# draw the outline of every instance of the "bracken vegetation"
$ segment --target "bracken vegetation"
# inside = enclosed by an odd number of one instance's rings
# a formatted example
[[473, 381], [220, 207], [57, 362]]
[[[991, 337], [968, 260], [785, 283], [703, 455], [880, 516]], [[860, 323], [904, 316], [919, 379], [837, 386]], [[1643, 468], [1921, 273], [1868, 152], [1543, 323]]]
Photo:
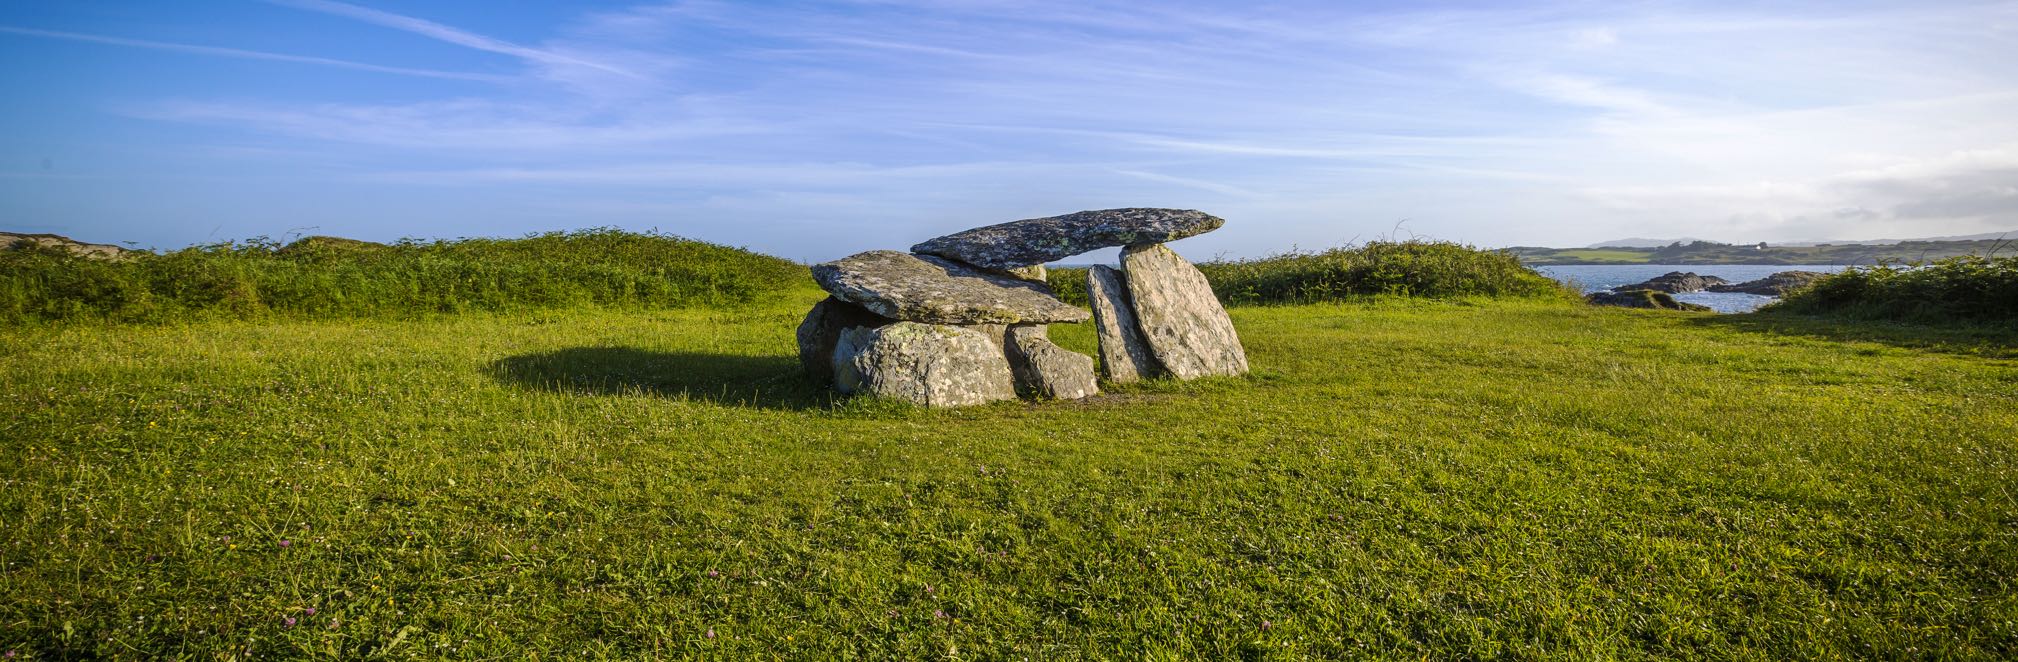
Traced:
[[1890, 265], [1848, 270], [1820, 279], [1811, 286], [1792, 293], [1766, 311], [1925, 323], [2005, 323], [2018, 321], [2018, 257], [1961, 256], [1924, 264]]
[[596, 229], [573, 232], [555, 232], [514, 239], [405, 240], [389, 245], [327, 237], [310, 237], [285, 245], [264, 238], [192, 247], [164, 254], [144, 253], [118, 260], [88, 259], [53, 248], [0, 251], [0, 323], [87, 319], [127, 322], [167, 322], [209, 318], [299, 317], [308, 318], [404, 317], [418, 314], [542, 309], [585, 305], [646, 308], [685, 307], [739, 303], [806, 283], [804, 266], [745, 250], [657, 234]]
[[[1219, 298], [1230, 304], [1299, 304], [1361, 299], [1373, 296], [1444, 298], [1498, 297], [1578, 299], [1576, 292], [1522, 264], [1513, 254], [1503, 251], [1485, 250], [1452, 242], [1411, 240], [1370, 242], [1363, 245], [1316, 252], [1289, 252], [1267, 257], [1244, 260], [1200, 262], [1197, 266], [1206, 274]], [[1063, 300], [1085, 303], [1085, 269], [1062, 268], [1052, 270], [1049, 280]]]

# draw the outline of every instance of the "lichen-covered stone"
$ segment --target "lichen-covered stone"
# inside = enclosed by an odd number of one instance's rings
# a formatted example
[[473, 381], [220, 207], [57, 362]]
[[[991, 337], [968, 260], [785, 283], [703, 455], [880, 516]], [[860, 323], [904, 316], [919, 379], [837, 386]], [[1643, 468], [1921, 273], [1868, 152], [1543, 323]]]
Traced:
[[929, 407], [959, 407], [1015, 398], [1014, 379], [1002, 350], [978, 331], [954, 326], [899, 322], [880, 327], [853, 327], [842, 330], [832, 358], [837, 388], [844, 393], [861, 393], [906, 401]]
[[1104, 265], [1094, 265], [1088, 271], [1087, 294], [1096, 328], [1101, 371], [1108, 380], [1119, 383], [1135, 382], [1158, 374], [1158, 366], [1138, 326], [1124, 276], [1119, 271]]
[[842, 330], [854, 327], [878, 327], [890, 324], [893, 320], [874, 314], [859, 306], [831, 296], [815, 304], [796, 331], [800, 359], [807, 374], [819, 383], [831, 383], [833, 379], [832, 356]]
[[910, 255], [893, 251], [869, 251], [812, 267], [814, 279], [830, 294], [887, 318], [936, 324], [995, 324], [1080, 322], [1090, 317], [1085, 311], [1055, 299], [1047, 285], [982, 270], [939, 257]]
[[936, 238], [913, 246], [912, 252], [940, 256], [991, 269], [1007, 269], [1036, 265], [1102, 248], [1138, 244], [1167, 242], [1215, 230], [1225, 224], [1223, 219], [1195, 210], [1147, 208], [1125, 208], [1080, 212], [1051, 217], [1027, 219], [976, 228]]
[[1219, 375], [1239, 375], [1249, 371], [1246, 356], [1229, 316], [1215, 297], [1205, 276], [1194, 266], [1162, 244], [1128, 246], [1122, 254], [1123, 272], [1139, 328], [1157, 363], [1172, 376], [1182, 379]]
[[1031, 266], [1012, 268], [1000, 271], [1005, 274], [1024, 280], [1042, 283], [1048, 283], [1048, 269], [1042, 264], [1029, 265]]
[[1098, 394], [1094, 358], [1058, 347], [1050, 341], [1045, 327], [1040, 325], [1015, 325], [1008, 327], [1005, 337], [1005, 353], [1015, 379], [1016, 390], [1024, 396], [1063, 399], [1078, 399]]

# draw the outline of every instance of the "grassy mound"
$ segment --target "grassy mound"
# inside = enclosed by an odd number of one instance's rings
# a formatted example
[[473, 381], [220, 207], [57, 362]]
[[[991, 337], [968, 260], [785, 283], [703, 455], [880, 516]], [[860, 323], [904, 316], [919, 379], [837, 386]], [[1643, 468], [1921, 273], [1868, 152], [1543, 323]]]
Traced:
[[[1526, 266], [1509, 252], [1480, 249], [1456, 243], [1412, 240], [1399, 242], [1377, 241], [1358, 246], [1312, 253], [1292, 252], [1251, 260], [1199, 262], [1220, 300], [1232, 304], [1313, 303], [1384, 295], [1433, 298], [1499, 297], [1576, 299], [1577, 293]], [[1062, 299], [1080, 304], [1085, 302], [1085, 269], [1065, 268], [1052, 270], [1049, 280]]]
[[1985, 323], [2018, 321], [2018, 257], [1989, 258], [1976, 256], [1961, 256], [1919, 265], [1897, 266], [1888, 264], [1870, 268], [1848, 270], [1822, 278], [1807, 288], [1791, 293], [1767, 311], [1926, 323]]
[[583, 305], [653, 307], [686, 307], [744, 302], [804, 283], [804, 266], [745, 250], [663, 235], [595, 229], [575, 232], [556, 232], [515, 239], [404, 240], [390, 245], [330, 237], [311, 237], [286, 245], [261, 239], [193, 247], [165, 254], [141, 254], [123, 261], [87, 260], [62, 251], [31, 249], [0, 253], [0, 323], [87, 319], [135, 322], [161, 322], [210, 317], [254, 317], [277, 315], [313, 318], [392, 317], [438, 312], [541, 309]]

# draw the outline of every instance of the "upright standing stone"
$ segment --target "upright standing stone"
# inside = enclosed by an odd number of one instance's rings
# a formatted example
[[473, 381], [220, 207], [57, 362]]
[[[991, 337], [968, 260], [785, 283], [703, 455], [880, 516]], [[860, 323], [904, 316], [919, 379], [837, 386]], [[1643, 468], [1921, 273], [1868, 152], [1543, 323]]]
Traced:
[[816, 304], [803, 320], [796, 333], [801, 363], [808, 375], [820, 383], [829, 384], [833, 382], [832, 356], [842, 330], [853, 327], [878, 327], [890, 324], [893, 320], [880, 316], [852, 303], [831, 296]]
[[1122, 256], [1123, 270], [1140, 330], [1160, 367], [1181, 380], [1214, 375], [1239, 375], [1249, 371], [1246, 357], [1230, 318], [1211, 290], [1209, 282], [1197, 268], [1160, 243], [1125, 247]]
[[1093, 358], [1060, 347], [1049, 340], [1045, 326], [1039, 325], [1015, 325], [1009, 327], [1005, 336], [1005, 352], [1016, 381], [1017, 390], [1025, 395], [1061, 399], [1078, 399], [1098, 394]]
[[957, 407], [1015, 398], [1014, 379], [1002, 350], [981, 332], [961, 327], [910, 322], [898, 322], [877, 328], [853, 327], [843, 330], [833, 354], [833, 364], [837, 388], [844, 393], [862, 393], [902, 400], [929, 407]]
[[1094, 265], [1088, 271], [1087, 294], [1097, 332], [1100, 367], [1108, 380], [1119, 383], [1135, 382], [1155, 375], [1158, 369], [1155, 359], [1140, 331], [1126, 283], [1121, 273], [1106, 265]]

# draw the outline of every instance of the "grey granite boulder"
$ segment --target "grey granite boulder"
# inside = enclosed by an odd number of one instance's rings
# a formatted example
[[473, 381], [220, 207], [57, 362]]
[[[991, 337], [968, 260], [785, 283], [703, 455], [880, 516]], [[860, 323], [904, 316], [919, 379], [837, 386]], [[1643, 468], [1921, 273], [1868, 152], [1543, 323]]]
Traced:
[[1752, 294], [1779, 297], [1793, 290], [1804, 288], [1828, 274], [1810, 271], [1787, 271], [1775, 273], [1765, 278], [1736, 284], [1726, 284], [1712, 285], [1706, 289], [1711, 292]]
[[1081, 212], [1051, 217], [1028, 219], [976, 228], [936, 238], [913, 246], [912, 252], [940, 256], [991, 269], [1008, 269], [1040, 264], [1106, 247], [1165, 242], [1209, 232], [1223, 226], [1224, 220], [1199, 211], [1150, 208], [1126, 208]]
[[842, 330], [854, 327], [866, 327], [873, 328], [887, 325], [895, 321], [878, 315], [858, 306], [831, 296], [816, 304], [803, 320], [796, 333], [801, 363], [808, 375], [820, 383], [831, 383], [833, 379], [832, 356]]
[[1048, 284], [1048, 269], [1042, 264], [1000, 270], [1004, 274], [1021, 279]]
[[1186, 380], [1204, 376], [1245, 374], [1249, 369], [1244, 350], [1228, 315], [1213, 293], [1205, 276], [1194, 266], [1162, 244], [1128, 246], [1122, 253], [1123, 271], [1139, 328], [1158, 364], [1171, 375]]
[[1087, 293], [1097, 334], [1100, 365], [1105, 378], [1118, 383], [1134, 382], [1157, 375], [1158, 366], [1138, 326], [1124, 276], [1119, 271], [1104, 265], [1094, 265], [1088, 271]]
[[1014, 379], [1002, 350], [978, 331], [954, 326], [899, 322], [880, 327], [852, 327], [842, 331], [832, 359], [837, 388], [844, 393], [861, 393], [906, 401], [927, 407], [959, 407], [1015, 398]]
[[1078, 399], [1098, 394], [1094, 358], [1058, 347], [1050, 341], [1045, 327], [1040, 325], [1015, 325], [1008, 327], [1005, 338], [1005, 353], [1014, 376], [1017, 390], [1025, 396], [1064, 399]]
[[838, 298], [859, 305], [876, 314], [893, 319], [940, 324], [997, 324], [1075, 322], [1087, 320], [1089, 313], [1055, 299], [1047, 285], [982, 270], [941, 258], [880, 250], [867, 252], [811, 267], [815, 279], [826, 291]]

